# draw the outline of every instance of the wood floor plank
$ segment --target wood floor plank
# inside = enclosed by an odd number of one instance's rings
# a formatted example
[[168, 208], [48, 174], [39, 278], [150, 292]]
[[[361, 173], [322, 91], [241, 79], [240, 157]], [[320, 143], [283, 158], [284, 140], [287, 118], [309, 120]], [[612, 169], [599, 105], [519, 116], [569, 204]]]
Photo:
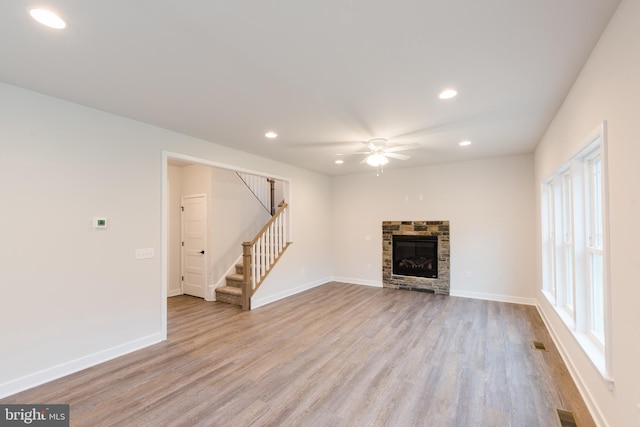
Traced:
[[[150, 347], [4, 399], [0, 403], [70, 403], [71, 426], [458, 426], [556, 426], [556, 408], [572, 411], [582, 427], [594, 426], [593, 422], [543, 324], [535, 307], [406, 291], [375, 288], [332, 282], [246, 313], [237, 307], [186, 296], [168, 299], [168, 340]], [[534, 350], [532, 340], [542, 340], [549, 351]]]

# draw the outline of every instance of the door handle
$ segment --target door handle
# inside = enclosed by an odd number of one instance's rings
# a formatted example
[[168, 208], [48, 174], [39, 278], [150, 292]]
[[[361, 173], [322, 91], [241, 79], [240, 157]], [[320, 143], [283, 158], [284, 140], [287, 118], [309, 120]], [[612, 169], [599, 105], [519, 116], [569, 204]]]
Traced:
[[203, 250], [199, 252], [199, 253], [204, 255], [205, 253], [205, 251]]

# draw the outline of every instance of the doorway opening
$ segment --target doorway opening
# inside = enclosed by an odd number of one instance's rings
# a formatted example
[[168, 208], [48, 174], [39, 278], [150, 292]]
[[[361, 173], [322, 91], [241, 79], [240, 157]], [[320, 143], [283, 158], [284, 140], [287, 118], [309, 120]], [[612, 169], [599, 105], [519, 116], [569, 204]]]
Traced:
[[[289, 202], [291, 183], [290, 179], [259, 171], [249, 170], [200, 158], [164, 151], [163, 155], [162, 174], [162, 292], [163, 334], [166, 339], [167, 311], [167, 297], [186, 294], [194, 295], [209, 301], [215, 301], [215, 288], [224, 284], [224, 277], [241, 256], [242, 243], [253, 230], [259, 231], [270, 216], [252, 194], [247, 194], [246, 185], [238, 178], [238, 173], [250, 174], [275, 180], [279, 184], [278, 194]], [[188, 201], [194, 201], [203, 195], [204, 207], [198, 209], [205, 218], [204, 223], [192, 222], [190, 228], [198, 223], [198, 229], [204, 236], [204, 242], [199, 237], [192, 242], [183, 230], [183, 208]], [[188, 250], [189, 255], [183, 254], [183, 241]]]

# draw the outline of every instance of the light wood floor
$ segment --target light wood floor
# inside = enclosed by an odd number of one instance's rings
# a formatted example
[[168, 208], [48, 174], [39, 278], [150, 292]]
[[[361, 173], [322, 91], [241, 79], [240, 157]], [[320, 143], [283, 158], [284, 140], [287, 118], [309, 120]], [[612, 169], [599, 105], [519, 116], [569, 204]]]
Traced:
[[[538, 314], [536, 307], [353, 285], [333, 282], [250, 312], [243, 312], [237, 307], [186, 296], [169, 298], [168, 341], [4, 399], [0, 403], [70, 403], [71, 426], [121, 425], [126, 426], [494, 426], [558, 426], [556, 408], [573, 411], [581, 427], [594, 425]], [[544, 342], [549, 351], [533, 350], [532, 339]]]

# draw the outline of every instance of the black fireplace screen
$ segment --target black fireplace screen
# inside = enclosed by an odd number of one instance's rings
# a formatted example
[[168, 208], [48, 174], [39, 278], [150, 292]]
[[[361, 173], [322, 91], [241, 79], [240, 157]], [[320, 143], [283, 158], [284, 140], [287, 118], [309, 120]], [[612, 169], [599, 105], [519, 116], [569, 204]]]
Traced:
[[393, 242], [392, 255], [393, 261], [393, 274], [400, 275], [433, 278], [438, 278], [438, 255], [437, 251], [438, 243], [438, 236], [403, 235], [393, 235]]

